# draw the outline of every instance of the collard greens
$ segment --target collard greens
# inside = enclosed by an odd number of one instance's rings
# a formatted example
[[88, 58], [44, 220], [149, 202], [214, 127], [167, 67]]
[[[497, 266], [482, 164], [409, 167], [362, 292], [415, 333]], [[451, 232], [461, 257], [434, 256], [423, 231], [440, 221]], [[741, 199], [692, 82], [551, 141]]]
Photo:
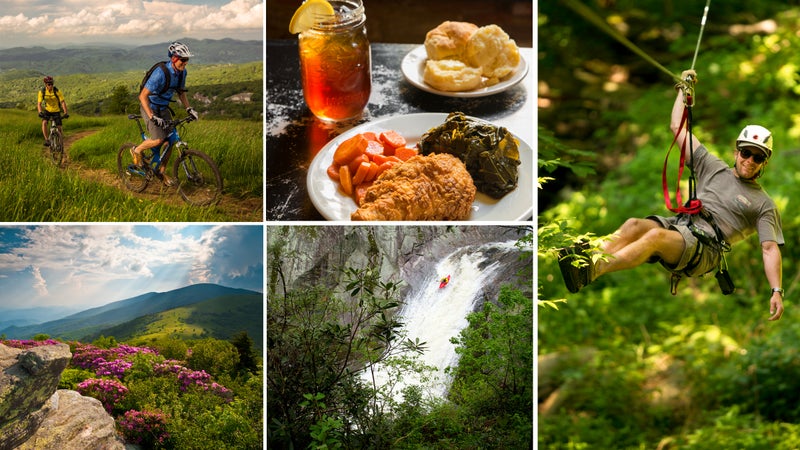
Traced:
[[492, 125], [486, 122], [466, 117], [463, 113], [453, 112], [448, 115], [445, 123], [429, 130], [422, 137], [418, 145], [423, 156], [433, 153], [449, 153], [462, 160], [473, 179], [477, 190], [498, 199], [517, 187], [518, 175], [518, 167], [520, 163], [518, 142], [506, 128]]

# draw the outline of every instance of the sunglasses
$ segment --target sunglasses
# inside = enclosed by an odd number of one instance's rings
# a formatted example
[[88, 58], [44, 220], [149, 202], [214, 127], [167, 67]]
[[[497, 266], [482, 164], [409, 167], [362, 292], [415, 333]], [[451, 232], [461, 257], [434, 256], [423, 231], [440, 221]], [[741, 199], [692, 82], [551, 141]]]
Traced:
[[189, 58], [187, 57], [180, 57], [179, 60], [184, 63], [189, 61]]
[[748, 149], [740, 149], [739, 152], [741, 156], [745, 160], [752, 157], [753, 161], [758, 164], [762, 163], [767, 159], [766, 155], [760, 152], [752, 152]]

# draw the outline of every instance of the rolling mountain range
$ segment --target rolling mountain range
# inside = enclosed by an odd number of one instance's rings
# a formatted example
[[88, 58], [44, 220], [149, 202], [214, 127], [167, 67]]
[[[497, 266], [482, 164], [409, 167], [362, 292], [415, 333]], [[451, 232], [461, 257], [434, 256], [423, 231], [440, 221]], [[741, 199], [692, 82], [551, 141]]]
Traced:
[[[40, 47], [18, 47], [0, 50], [0, 72], [15, 70], [24, 76], [31, 72], [64, 75], [79, 73], [95, 73], [134, 70], [146, 70], [155, 62], [167, 59], [168, 42], [159, 44], [142, 46], [132, 46], [128, 48], [109, 46], [78, 46], [55, 49]], [[217, 64], [237, 64], [263, 60], [263, 41], [244, 41], [231, 39], [211, 40], [207, 39], [201, 40], [187, 38], [179, 40], [188, 45], [193, 55], [192, 64], [210, 65]]]
[[213, 284], [198, 284], [162, 293], [152, 292], [76, 313], [60, 319], [33, 325], [5, 327], [0, 333], [11, 339], [29, 339], [38, 334], [46, 334], [54, 338], [90, 341], [101, 335], [114, 337], [119, 341], [128, 341], [145, 337], [174, 336], [185, 338], [208, 337], [227, 339], [239, 331], [246, 331], [255, 342], [260, 344], [263, 332], [263, 294], [255, 291], [230, 288]]

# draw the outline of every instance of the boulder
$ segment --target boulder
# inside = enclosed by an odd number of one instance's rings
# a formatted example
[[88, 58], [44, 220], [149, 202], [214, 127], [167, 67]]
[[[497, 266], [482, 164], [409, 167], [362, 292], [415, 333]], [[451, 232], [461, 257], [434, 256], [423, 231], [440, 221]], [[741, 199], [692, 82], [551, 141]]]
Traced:
[[106, 412], [99, 400], [89, 397], [81, 396], [78, 392], [69, 390], [59, 390], [50, 398], [51, 408], [34, 435], [16, 449], [19, 450], [41, 450], [86, 449], [110, 450], [125, 449], [124, 444], [116, 432], [114, 419]]
[[49, 400], [58, 387], [61, 373], [71, 360], [71, 354], [68, 345], [62, 344], [42, 346], [24, 350], [13, 348], [0, 344], [0, 448], [14, 448], [28, 439], [36, 430], [49, 412], [51, 407]]
[[68, 344], [46, 345], [23, 350], [9, 347], [0, 343], [0, 449], [48, 450], [75, 449], [125, 449], [124, 444], [116, 432], [114, 420], [96, 399], [82, 396], [78, 392], [67, 390], [57, 390], [62, 371], [66, 368], [72, 356]]

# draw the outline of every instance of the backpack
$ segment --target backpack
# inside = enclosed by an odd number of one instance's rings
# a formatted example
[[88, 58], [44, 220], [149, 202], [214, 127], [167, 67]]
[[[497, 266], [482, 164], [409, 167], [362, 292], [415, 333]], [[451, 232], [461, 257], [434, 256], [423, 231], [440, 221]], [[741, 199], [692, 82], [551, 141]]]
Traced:
[[[61, 101], [63, 100], [60, 95], [57, 87], [53, 85], [53, 94], [56, 98], [59, 107], [59, 111], [61, 111]], [[41, 89], [41, 93], [43, 100], [46, 93], [46, 87], [42, 87]]]
[[[164, 93], [168, 91], [171, 83], [171, 74], [166, 65], [168, 61], [162, 61], [153, 65], [146, 73], [140, 84], [140, 93], [144, 88], [151, 75], [156, 68], [160, 68], [164, 74], [165, 79], [165, 83], [158, 93], [152, 93], [160, 96], [164, 94]], [[180, 87], [182, 84], [182, 79], [185, 72], [181, 71], [179, 74], [178, 91], [181, 91]]]

